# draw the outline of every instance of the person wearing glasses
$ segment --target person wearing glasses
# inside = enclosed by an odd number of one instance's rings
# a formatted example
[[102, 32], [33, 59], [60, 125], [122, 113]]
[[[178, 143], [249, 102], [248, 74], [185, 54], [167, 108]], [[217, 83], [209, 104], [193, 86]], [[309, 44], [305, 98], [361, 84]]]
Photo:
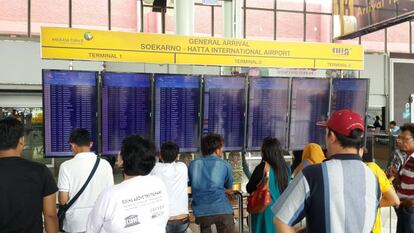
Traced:
[[414, 175], [414, 138], [413, 140], [414, 132], [414, 124], [410, 123], [401, 127], [401, 132], [397, 139], [398, 144], [399, 148], [405, 152], [406, 156], [405, 160], [401, 161], [396, 165], [400, 165], [399, 169], [394, 165], [391, 176], [396, 179], [397, 193], [401, 202], [400, 207], [396, 210], [398, 219], [397, 224], [397, 233], [414, 232], [414, 189], [413, 185]]

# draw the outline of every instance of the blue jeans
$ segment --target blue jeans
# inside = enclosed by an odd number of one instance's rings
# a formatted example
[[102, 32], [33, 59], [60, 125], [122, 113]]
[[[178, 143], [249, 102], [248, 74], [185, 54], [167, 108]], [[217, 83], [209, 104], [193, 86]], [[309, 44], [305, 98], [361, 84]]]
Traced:
[[167, 225], [166, 226], [166, 233], [185, 233], [189, 225], [189, 221], [188, 220], [186, 221], [168, 221]]
[[398, 221], [397, 222], [397, 233], [414, 233], [414, 208], [412, 207], [402, 207], [398, 208], [396, 212], [397, 212]]

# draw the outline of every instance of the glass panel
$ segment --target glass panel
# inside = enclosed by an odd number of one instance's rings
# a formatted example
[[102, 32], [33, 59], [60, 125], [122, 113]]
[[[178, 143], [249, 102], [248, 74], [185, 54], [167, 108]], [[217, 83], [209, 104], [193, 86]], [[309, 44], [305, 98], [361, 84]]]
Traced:
[[[167, 9], [167, 12], [165, 16], [165, 33], [168, 34], [175, 34], [176, 28], [174, 12], [174, 9]], [[160, 16], [157, 17], [160, 17], [160, 31], [161, 29], [161, 13], [156, 13]]]
[[83, 0], [72, 0], [72, 28], [84, 28], [93, 29], [108, 30], [108, 0], [91, 0], [87, 1]]
[[277, 24], [276, 28], [277, 32], [276, 36], [277, 40], [286, 41], [303, 41], [304, 22], [302, 13], [293, 13], [281, 12], [277, 12]]
[[274, 30], [274, 13], [273, 11], [261, 10], [247, 10], [246, 13], [247, 14], [246, 21], [246, 37], [250, 39], [254, 39], [258, 38], [263, 39], [268, 39], [273, 40]]
[[[214, 36], [217, 37], [222, 37], [223, 35], [223, 12], [222, 7], [214, 7]], [[243, 24], [242, 23], [241, 28], [242, 28], [243, 28]]]
[[409, 26], [408, 21], [404, 23], [398, 24], [394, 26], [387, 28], [387, 42], [388, 40], [387, 48], [388, 52], [398, 52], [409, 53]]
[[44, 159], [43, 138], [43, 112], [42, 108], [18, 108], [4, 107], [0, 107], [0, 119], [7, 117], [14, 117], [21, 121], [24, 125], [25, 131], [24, 130], [25, 144], [24, 149], [21, 155], [21, 157], [43, 163], [51, 164], [51, 159]]
[[1, 8], [0, 12], [0, 34], [4, 34], [23, 35], [27, 34], [28, 26], [27, 28], [28, 18], [28, 0], [0, 0], [0, 4]]
[[330, 0], [306, 0], [306, 11], [309, 12], [314, 12], [327, 13], [331, 13], [332, 11], [332, 1]]
[[156, 33], [162, 32], [161, 31], [161, 18], [159, 14], [155, 12], [152, 12], [152, 7], [144, 7], [144, 12], [143, 32]]
[[270, 9], [274, 9], [274, 0], [246, 0], [246, 6], [249, 7], [254, 7]]
[[364, 50], [364, 51], [369, 52], [384, 52], [385, 30], [380, 30], [376, 32], [375, 32], [362, 36], [361, 41], [362, 46], [363, 44]]
[[308, 14], [306, 16], [306, 41], [313, 42], [324, 42], [329, 43], [331, 40], [331, 32], [332, 28], [331, 23], [331, 17], [330, 15]]
[[301, 11], [305, 10], [303, 9], [304, 4], [304, 0], [277, 0], [277, 9], [290, 10]]
[[195, 35], [206, 36], [211, 36], [211, 32], [212, 18], [211, 16], [212, 8], [211, 6], [201, 6], [197, 5], [195, 6], [194, 23], [194, 33]]
[[123, 31], [136, 32], [138, 27], [137, 11], [140, 11], [140, 3], [135, 0], [111, 0], [111, 29], [114, 31]]
[[40, 35], [40, 31], [41, 27], [69, 27], [69, 0], [44, 0], [40, 1], [31, 1], [31, 35]]

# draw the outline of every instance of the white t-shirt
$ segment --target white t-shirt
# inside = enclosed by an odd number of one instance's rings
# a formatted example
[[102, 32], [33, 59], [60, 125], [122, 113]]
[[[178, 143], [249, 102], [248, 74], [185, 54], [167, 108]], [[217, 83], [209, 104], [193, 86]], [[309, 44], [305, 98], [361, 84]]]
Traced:
[[157, 163], [151, 173], [153, 175], [160, 177], [166, 186], [170, 202], [170, 208], [169, 216], [175, 216], [184, 214], [188, 214], [188, 171], [187, 167], [184, 163], [180, 162], [175, 162], [171, 163]]
[[119, 184], [105, 190], [99, 197], [94, 207], [89, 216], [86, 233], [91, 233], [122, 233], [126, 232], [143, 233], [165, 233], [167, 221], [169, 217], [168, 212], [169, 204], [167, 191], [163, 182], [157, 177], [150, 175], [145, 176], [139, 176], [126, 180]]
[[[112, 168], [106, 160], [101, 159], [98, 168], [86, 188], [77, 200], [69, 209], [66, 213], [63, 229], [67, 232], [84, 232], [86, 229], [87, 218], [96, 200], [102, 191], [114, 184]], [[84, 184], [90, 173], [91, 172], [96, 161], [97, 156], [93, 152], [78, 153], [74, 158], [67, 161], [61, 164], [58, 179], [58, 186], [60, 192], [69, 192], [69, 200], [74, 197]]]

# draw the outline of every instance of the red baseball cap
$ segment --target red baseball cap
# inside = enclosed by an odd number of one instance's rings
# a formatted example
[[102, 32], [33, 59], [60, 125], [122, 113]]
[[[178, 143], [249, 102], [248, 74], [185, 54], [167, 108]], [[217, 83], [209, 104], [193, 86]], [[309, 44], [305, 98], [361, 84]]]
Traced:
[[348, 109], [344, 110], [340, 110], [336, 111], [333, 113], [328, 121], [319, 122], [316, 124], [323, 126], [327, 126], [327, 127], [335, 132], [340, 134], [344, 136], [349, 136], [352, 130], [357, 129], [364, 131], [365, 127], [364, 126], [364, 121], [360, 115], [359, 114]]

